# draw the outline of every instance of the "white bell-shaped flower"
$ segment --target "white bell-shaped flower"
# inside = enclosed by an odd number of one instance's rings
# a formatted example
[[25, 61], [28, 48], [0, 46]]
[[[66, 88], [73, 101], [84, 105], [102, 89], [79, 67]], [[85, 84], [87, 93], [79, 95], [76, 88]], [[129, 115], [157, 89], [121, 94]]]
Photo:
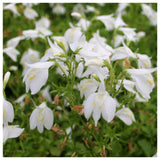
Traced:
[[133, 28], [129, 28], [125, 27], [124, 29], [124, 27], [120, 27], [119, 30], [123, 32], [127, 40], [131, 41], [135, 41], [136, 32], [134, 31], [137, 29]]
[[38, 13], [33, 9], [29, 7], [26, 7], [25, 11], [24, 9], [24, 14], [26, 18], [30, 19], [31, 20], [36, 18], [34, 17], [38, 17]]
[[73, 27], [75, 28], [71, 28], [66, 31], [64, 35], [65, 38], [69, 44], [70, 48], [74, 51], [79, 48], [81, 48], [84, 44], [86, 40], [85, 41], [85, 36], [81, 34], [84, 34], [81, 32], [81, 28], [77, 27]]
[[114, 28], [115, 18], [113, 18], [113, 14], [109, 15], [105, 15], [99, 16], [98, 15], [96, 19], [100, 20], [105, 26], [108, 31], [115, 29]]
[[42, 104], [35, 108], [30, 117], [30, 129], [32, 130], [36, 128], [36, 126], [38, 130], [41, 134], [42, 133], [44, 128], [42, 127], [44, 127], [49, 130], [52, 127], [54, 119], [53, 113], [51, 109], [47, 107], [45, 102], [42, 103]]
[[23, 79], [23, 83], [24, 81], [26, 85], [26, 92], [28, 92], [30, 88], [31, 92], [31, 94], [36, 94], [41, 88], [41, 87], [45, 85], [48, 78], [48, 69], [55, 63], [53, 62], [37, 62], [33, 64], [27, 64], [28, 68], [28, 69], [25, 74]]
[[132, 52], [130, 48], [126, 46], [126, 45], [123, 41], [123, 47], [119, 47], [115, 49], [111, 58], [111, 62], [112, 61], [118, 60], [131, 57], [133, 58], [136, 58], [136, 55]]
[[138, 60], [138, 67], [141, 68], [151, 68], [151, 59], [150, 61], [151, 58], [144, 54], [137, 54]]
[[42, 91], [41, 89], [42, 96], [49, 102], [52, 102], [52, 100], [51, 96], [49, 92], [50, 86], [45, 87]]
[[17, 125], [13, 125], [9, 126], [7, 125], [3, 127], [3, 142], [4, 144], [6, 140], [10, 138], [17, 138], [19, 135], [20, 137], [20, 135], [24, 130], [24, 128], [19, 128], [19, 126]]
[[8, 41], [7, 42], [7, 47], [16, 47], [19, 43], [20, 41], [24, 39], [24, 36], [20, 36], [13, 38]]
[[115, 115], [125, 123], [125, 124], [130, 125], [133, 123], [131, 122], [135, 122], [135, 118], [133, 112], [128, 108], [123, 107], [123, 108], [117, 111]]
[[155, 85], [153, 77], [151, 74], [151, 73], [156, 71], [158, 69], [156, 68], [152, 68], [150, 69], [127, 69], [127, 71], [131, 76], [135, 83], [137, 91], [147, 100], [150, 99], [150, 94], [152, 91]]
[[96, 80], [92, 79], [84, 79], [82, 80], [81, 81], [79, 85], [78, 83], [78, 88], [80, 91], [81, 99], [83, 96], [84, 94], [86, 99], [87, 97], [88, 99], [88, 96], [92, 93], [94, 93], [97, 89], [99, 84]]
[[63, 5], [59, 4], [58, 3], [55, 7], [54, 5], [52, 12], [58, 14], [65, 14], [65, 7]]
[[16, 62], [17, 60], [17, 55], [21, 54], [20, 53], [15, 47], [9, 47], [4, 49], [3, 48], [3, 52], [5, 52], [12, 60]]
[[84, 114], [88, 121], [89, 117], [90, 119], [91, 114], [93, 114], [93, 118], [95, 122], [95, 126], [97, 126], [97, 123], [101, 116], [102, 113], [102, 117], [108, 122], [111, 122], [113, 119], [115, 115], [116, 107], [117, 104], [115, 99], [112, 98], [108, 93], [109, 92], [96, 92], [98, 93], [94, 93], [90, 94], [88, 98], [84, 101], [83, 106], [84, 104], [84, 108], [83, 110]]
[[4, 6], [4, 9], [7, 9], [13, 12], [14, 16], [14, 17], [19, 16], [20, 16], [19, 12], [17, 10], [15, 3], [11, 3], [9, 4]]
[[14, 110], [12, 104], [8, 101], [6, 101], [3, 97], [3, 124], [6, 125], [9, 123], [7, 122], [12, 122], [14, 118]]

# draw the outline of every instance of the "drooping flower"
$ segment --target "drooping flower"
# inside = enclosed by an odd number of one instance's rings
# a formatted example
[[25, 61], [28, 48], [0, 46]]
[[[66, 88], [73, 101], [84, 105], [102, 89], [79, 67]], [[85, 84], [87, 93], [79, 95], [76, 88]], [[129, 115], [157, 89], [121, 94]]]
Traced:
[[20, 53], [15, 47], [9, 47], [4, 49], [3, 48], [3, 52], [5, 52], [12, 60], [16, 62], [17, 60], [17, 55], [21, 54]]
[[23, 36], [27, 39], [31, 39], [30, 38], [33, 40], [36, 38], [43, 38], [45, 37], [41, 34], [40, 34], [38, 30], [34, 29], [28, 29], [30, 30], [26, 30], [22, 31]]
[[96, 19], [100, 20], [105, 26], [108, 31], [113, 30], [114, 29], [114, 25], [115, 19], [113, 18], [113, 14], [109, 15], [106, 15], [98, 16]]
[[9, 123], [7, 122], [12, 122], [14, 118], [14, 112], [12, 104], [8, 101], [6, 101], [3, 97], [3, 124], [6, 125]]
[[52, 127], [54, 119], [53, 113], [51, 109], [47, 107], [45, 102], [42, 103], [42, 104], [35, 108], [30, 117], [30, 129], [32, 130], [36, 128], [36, 126], [38, 130], [41, 134], [42, 133], [44, 128], [42, 127], [44, 127], [49, 130]]
[[16, 7], [15, 4], [16, 3], [12, 3], [7, 5], [6, 6], [5, 4], [4, 9], [8, 9], [8, 10], [12, 11], [15, 17], [18, 16], [20, 16], [19, 12], [18, 12]]
[[34, 18], [38, 17], [38, 13], [33, 9], [29, 7], [26, 7], [24, 11], [24, 13], [25, 17], [31, 20], [36, 19]]
[[147, 16], [150, 21], [152, 25], [156, 26], [157, 24], [157, 12], [154, 10], [153, 10], [151, 6], [144, 4], [140, 5], [142, 6], [142, 13]]
[[132, 52], [130, 48], [126, 46], [126, 45], [123, 41], [123, 47], [119, 47], [115, 49], [114, 48], [113, 54], [111, 58], [111, 62], [112, 61], [118, 60], [131, 57], [133, 58], [136, 58], [136, 55]]
[[41, 89], [42, 96], [49, 102], [52, 102], [52, 100], [51, 96], [49, 92], [50, 86], [45, 87], [42, 91]]
[[73, 27], [75, 28], [71, 28], [66, 31], [64, 35], [65, 38], [69, 44], [70, 48], [74, 51], [79, 48], [83, 47], [84, 44], [86, 40], [85, 41], [85, 37], [81, 31], [81, 28], [77, 27]]
[[3, 142], [4, 144], [6, 140], [10, 138], [17, 138], [24, 130], [24, 128], [19, 128], [19, 126], [17, 125], [8, 125], [10, 126], [7, 125], [3, 127]]
[[44, 28], [42, 27], [46, 28], [49, 28], [50, 26], [50, 20], [49, 19], [45, 17], [41, 17], [41, 19], [39, 19], [39, 20], [35, 22], [36, 28], [42, 28], [40, 27]]
[[83, 31], [86, 31], [88, 28], [90, 24], [90, 21], [85, 20], [87, 19], [81, 18], [77, 24], [76, 23], [77, 26], [82, 28]]
[[147, 68], [145, 69], [150, 68], [151, 68], [151, 59], [150, 61], [151, 58], [144, 54], [137, 54], [138, 60], [138, 68]]
[[13, 102], [16, 103], [20, 103], [20, 106], [23, 107], [24, 107], [25, 103], [24, 105], [24, 100], [27, 95], [28, 94], [24, 94], [22, 95], [17, 99]]
[[125, 13], [125, 11], [124, 11], [129, 4], [130, 3], [120, 3], [119, 2], [118, 7], [116, 11], [116, 12], [117, 15], [121, 14], [121, 15]]
[[8, 41], [7, 42], [7, 47], [16, 47], [19, 43], [20, 41], [24, 39], [24, 36], [20, 36], [13, 38]]
[[130, 125], [133, 123], [131, 122], [135, 122], [135, 118], [133, 112], [128, 108], [123, 107], [123, 108], [117, 111], [115, 115], [125, 123], [125, 124]]
[[135, 41], [136, 31], [135, 33], [135, 28], [134, 28], [120, 27], [119, 30], [123, 32], [125, 36], [126, 39], [130, 41]]
[[93, 118], [95, 122], [95, 126], [97, 126], [97, 123], [101, 116], [102, 113], [102, 117], [108, 122], [111, 122], [113, 119], [115, 115], [116, 108], [116, 104], [117, 104], [116, 100], [111, 97], [108, 93], [109, 92], [96, 92], [98, 93], [93, 93], [85, 100], [83, 104], [84, 106], [84, 114], [87, 120], [90, 118], [91, 114], [93, 114]]
[[155, 85], [153, 77], [151, 74], [152, 73], [156, 71], [158, 69], [156, 68], [153, 68], [149, 69], [127, 69], [127, 71], [131, 76], [133, 80], [135, 83], [137, 91], [147, 100], [150, 99], [150, 94], [152, 91]]
[[33, 64], [27, 64], [28, 68], [29, 67], [24, 76], [23, 81], [24, 83], [25, 81], [26, 87], [26, 92], [28, 92], [30, 88], [31, 92], [31, 94], [36, 94], [41, 88], [41, 87], [45, 85], [48, 78], [48, 69], [55, 63], [53, 62], [37, 62]]
[[53, 6], [53, 8], [52, 12], [58, 14], [65, 14], [65, 7], [63, 5], [59, 4], [55, 5], [57, 6]]
[[80, 84], [78, 84], [78, 87], [80, 91], [81, 99], [83, 96], [84, 94], [86, 99], [90, 94], [95, 92], [97, 90], [98, 86], [99, 83], [95, 80], [93, 79], [84, 79], [80, 81]]

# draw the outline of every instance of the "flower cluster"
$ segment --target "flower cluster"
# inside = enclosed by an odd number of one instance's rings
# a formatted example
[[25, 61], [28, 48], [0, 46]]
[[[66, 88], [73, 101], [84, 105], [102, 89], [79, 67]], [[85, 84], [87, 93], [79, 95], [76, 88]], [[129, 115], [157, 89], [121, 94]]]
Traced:
[[[24, 8], [25, 8], [23, 13], [26, 18], [30, 20], [35, 20], [35, 29], [22, 30], [22, 35], [8, 40], [6, 48], [2, 51], [5, 53], [15, 62], [17, 62], [17, 56], [21, 54], [16, 48], [20, 43], [20, 41], [33, 41], [37, 38], [42, 39], [47, 45], [46, 50], [41, 57], [39, 52], [30, 48], [22, 54], [19, 62], [23, 68], [23, 82], [25, 83], [26, 93], [14, 102], [17, 103], [22, 103], [19, 105], [24, 106], [23, 102], [26, 95], [31, 91], [31, 95], [38, 94], [40, 91], [46, 102], [42, 103], [34, 109], [30, 116], [30, 130], [37, 128], [40, 133], [43, 133], [44, 127], [49, 130], [53, 127], [54, 115], [52, 109], [49, 108], [47, 104], [53, 105], [50, 90], [51, 84], [47, 84], [48, 77], [52, 70], [63, 77], [66, 81], [66, 88], [68, 87], [71, 91], [76, 90], [78, 91], [82, 104], [75, 104], [67, 94], [58, 92], [58, 86], [57, 91], [64, 100], [64, 111], [66, 106], [70, 106], [70, 110], [72, 113], [72, 108], [76, 105], [82, 105], [83, 107], [81, 116], [84, 116], [88, 122], [92, 115], [96, 128], [99, 124], [98, 121], [103, 117], [104, 120], [109, 123], [118, 118], [123, 121], [126, 125], [130, 125], [136, 121], [132, 107], [122, 99], [118, 98], [123, 95], [132, 97], [128, 100], [132, 104], [136, 102], [146, 102], [151, 98], [150, 95], [155, 85], [154, 79], [152, 73], [156, 71], [156, 68], [153, 68], [151, 62], [151, 57], [149, 57], [145, 54], [138, 53], [130, 48], [130, 42], [136, 43], [145, 35], [145, 32], [137, 32], [135, 28], [130, 28], [121, 16], [125, 14], [125, 8], [130, 4], [120, 4], [114, 14], [104, 15], [99, 15], [99, 12], [94, 7], [87, 5], [86, 9], [82, 6], [80, 4], [75, 6], [71, 15], [74, 18], [79, 22], [75, 24], [70, 23], [70, 27], [65, 31], [64, 35], [58, 36], [54, 35], [50, 29], [50, 25], [51, 21], [46, 17], [41, 17], [38, 21], [36, 18], [38, 17], [38, 13], [33, 9], [31, 4], [23, 4]], [[4, 143], [8, 137], [9, 138], [17, 137], [22, 133], [24, 129], [21, 129], [16, 126], [9, 126], [8, 123], [12, 122], [14, 117], [13, 105], [4, 99], [3, 102]], [[113, 36], [110, 44], [108, 43], [106, 37], [101, 36], [101, 28], [97, 28], [97, 30], [90, 39], [87, 39], [86, 32], [93, 23], [93, 21], [99, 21], [107, 32], [113, 32]], [[156, 26], [156, 12], [149, 6], [145, 4], [142, 4], [142, 13], [148, 17], [152, 25]], [[65, 9], [61, 4], [49, 5], [53, 8], [53, 12], [57, 14], [65, 14]], [[9, 9], [14, 13], [14, 16], [20, 16], [15, 4], [9, 4], [4, 6], [4, 10]], [[86, 16], [87, 12], [94, 12], [96, 16], [92, 20], [88, 20]], [[46, 86], [45, 90], [42, 88]], [[54, 79], [52, 83], [54, 84]]]

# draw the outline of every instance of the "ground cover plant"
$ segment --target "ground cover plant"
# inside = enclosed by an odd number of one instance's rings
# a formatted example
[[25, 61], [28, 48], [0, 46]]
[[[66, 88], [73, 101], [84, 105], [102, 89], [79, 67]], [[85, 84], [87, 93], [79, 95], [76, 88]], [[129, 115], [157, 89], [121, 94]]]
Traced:
[[6, 157], [115, 157], [150, 157], [155, 155], [157, 151], [157, 77], [156, 73], [157, 59], [157, 4], [125, 3], [115, 4], [117, 3], [63, 3], [59, 4], [39, 3], [21, 3], [13, 4], [4, 3], [3, 6], [3, 114], [3, 156]]

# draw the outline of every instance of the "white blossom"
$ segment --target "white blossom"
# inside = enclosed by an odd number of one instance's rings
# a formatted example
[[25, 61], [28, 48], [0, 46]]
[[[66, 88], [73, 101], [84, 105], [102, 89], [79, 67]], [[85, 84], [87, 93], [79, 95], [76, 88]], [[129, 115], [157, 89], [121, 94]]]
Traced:
[[4, 144], [6, 140], [10, 138], [17, 138], [19, 135], [20, 137], [20, 135], [24, 130], [24, 128], [19, 128], [19, 126], [17, 125], [8, 125], [10, 126], [7, 125], [3, 127], [3, 142]]
[[117, 111], [115, 115], [125, 123], [125, 124], [130, 125], [133, 123], [131, 122], [135, 122], [135, 118], [133, 112], [128, 108], [123, 107], [123, 108]]
[[38, 130], [41, 134], [42, 133], [44, 128], [43, 129], [43, 125], [46, 129], [50, 130], [53, 124], [54, 118], [53, 113], [51, 109], [47, 107], [45, 102], [43, 102], [43, 103], [35, 108], [30, 117], [30, 129], [32, 130], [36, 128], [36, 126]]
[[36, 19], [34, 18], [38, 17], [38, 13], [33, 9], [29, 7], [26, 7], [24, 11], [24, 13], [25, 17], [31, 20]]
[[55, 63], [53, 62], [37, 62], [33, 64], [27, 64], [28, 68], [29, 67], [25, 74], [23, 78], [23, 82], [25, 82], [26, 86], [26, 92], [28, 92], [30, 88], [31, 92], [31, 94], [36, 94], [41, 88], [41, 87], [45, 85], [48, 78], [48, 69]]
[[111, 122], [113, 119], [115, 115], [116, 107], [117, 102], [116, 104], [115, 98], [114, 100], [107, 92], [96, 92], [98, 93], [93, 93], [83, 102], [84, 107], [83, 111], [85, 116], [87, 120], [90, 118], [91, 114], [93, 114], [93, 118], [95, 122], [95, 126], [97, 126], [97, 123], [101, 116], [102, 113], [102, 117], [108, 122]]

